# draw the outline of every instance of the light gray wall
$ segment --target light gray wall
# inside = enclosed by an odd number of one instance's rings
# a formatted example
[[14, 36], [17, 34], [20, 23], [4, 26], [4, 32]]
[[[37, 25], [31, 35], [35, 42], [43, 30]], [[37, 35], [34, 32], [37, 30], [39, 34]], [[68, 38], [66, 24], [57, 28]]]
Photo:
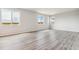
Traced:
[[[34, 31], [42, 29], [47, 29], [48, 27], [48, 25], [45, 21], [45, 24], [43, 25], [38, 25], [37, 22], [37, 18], [36, 20], [37, 15], [41, 15], [38, 13], [34, 12], [22, 9], [14, 9], [20, 12], [21, 17], [20, 20], [21, 18], [21, 23], [18, 25], [11, 24], [9, 25], [4, 25], [0, 23], [0, 36], [8, 35], [20, 33], [27, 32]], [[46, 22], [48, 20], [47, 16], [46, 15], [45, 17]]]
[[75, 11], [66, 12], [61, 14], [55, 15], [55, 18], [54, 29], [59, 30], [70, 31], [79, 32], [79, 10], [73, 10]]

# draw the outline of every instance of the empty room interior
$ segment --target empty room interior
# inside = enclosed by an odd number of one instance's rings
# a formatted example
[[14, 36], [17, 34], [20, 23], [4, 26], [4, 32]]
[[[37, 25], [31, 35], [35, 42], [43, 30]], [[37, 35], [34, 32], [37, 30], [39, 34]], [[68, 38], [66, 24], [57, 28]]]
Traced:
[[79, 9], [77, 8], [0, 8], [0, 50], [79, 50]]

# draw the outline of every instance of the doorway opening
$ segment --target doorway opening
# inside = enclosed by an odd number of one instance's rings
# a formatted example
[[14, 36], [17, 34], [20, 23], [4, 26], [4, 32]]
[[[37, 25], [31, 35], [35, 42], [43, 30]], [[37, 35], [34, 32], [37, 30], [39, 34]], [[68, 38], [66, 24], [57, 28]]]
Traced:
[[55, 17], [53, 16], [49, 16], [49, 28], [51, 31], [54, 27]]

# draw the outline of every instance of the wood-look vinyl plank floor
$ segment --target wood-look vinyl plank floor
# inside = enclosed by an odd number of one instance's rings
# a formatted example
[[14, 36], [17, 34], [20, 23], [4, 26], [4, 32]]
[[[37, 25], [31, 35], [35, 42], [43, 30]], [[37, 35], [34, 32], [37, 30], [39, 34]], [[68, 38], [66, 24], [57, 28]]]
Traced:
[[0, 37], [0, 50], [79, 50], [79, 33], [77, 32], [64, 31], [60, 30], [45, 30], [43, 31], [34, 32], [30, 33], [27, 33], [16, 35], [4, 37]]

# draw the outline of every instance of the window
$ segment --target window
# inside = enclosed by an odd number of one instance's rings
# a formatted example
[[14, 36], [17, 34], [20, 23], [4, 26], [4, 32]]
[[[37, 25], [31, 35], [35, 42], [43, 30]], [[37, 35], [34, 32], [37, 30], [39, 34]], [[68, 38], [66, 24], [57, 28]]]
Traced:
[[41, 16], [37, 16], [37, 20], [38, 24], [44, 24], [44, 16], [40, 15]]
[[1, 22], [4, 23], [11, 23], [11, 10], [7, 9], [1, 9]]
[[12, 23], [15, 24], [19, 24], [20, 22], [20, 12], [18, 11], [13, 11], [12, 18]]
[[1, 10], [1, 23], [6, 24], [19, 24], [20, 22], [20, 12], [15, 10], [16, 9], [10, 9], [6, 8], [8, 9], [4, 8], [2, 9]]

